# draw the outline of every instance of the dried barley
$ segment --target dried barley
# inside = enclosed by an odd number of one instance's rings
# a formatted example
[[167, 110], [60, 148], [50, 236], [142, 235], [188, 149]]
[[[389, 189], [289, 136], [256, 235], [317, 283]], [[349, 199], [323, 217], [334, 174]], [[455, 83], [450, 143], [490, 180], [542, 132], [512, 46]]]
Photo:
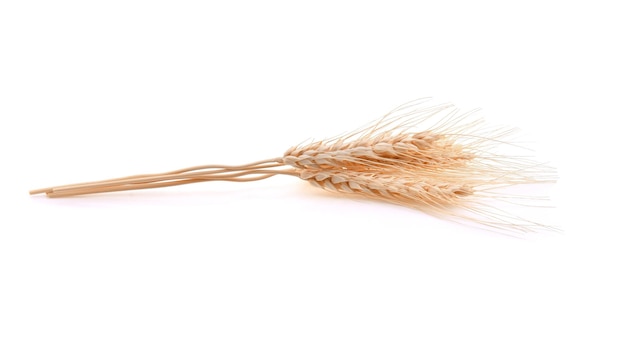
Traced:
[[45, 193], [50, 197], [64, 197], [85, 194], [162, 187], [217, 180], [242, 182], [264, 179], [279, 174], [297, 176], [320, 188], [336, 192], [392, 202], [456, 220], [468, 220], [492, 227], [528, 231], [544, 226], [509, 214], [489, 205], [488, 198], [504, 200], [508, 197], [497, 194], [494, 189], [521, 184], [551, 182], [556, 180], [555, 170], [526, 157], [502, 155], [500, 150], [502, 146], [515, 146], [507, 141], [507, 137], [513, 133], [513, 129], [501, 128], [489, 129], [484, 126], [481, 120], [472, 119], [472, 112], [461, 114], [452, 104], [421, 106], [427, 100], [416, 100], [396, 108], [381, 119], [352, 132], [329, 139], [289, 148], [281, 157], [238, 166], [205, 165], [159, 174], [152, 174], [33, 190], [31, 194]]

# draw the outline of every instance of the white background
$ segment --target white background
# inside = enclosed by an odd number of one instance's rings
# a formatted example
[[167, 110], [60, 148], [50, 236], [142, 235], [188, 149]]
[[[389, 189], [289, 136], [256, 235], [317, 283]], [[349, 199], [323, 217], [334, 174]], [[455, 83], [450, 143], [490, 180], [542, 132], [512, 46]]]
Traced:
[[[0, 93], [2, 172], [0, 215], [0, 336], [564, 336], [568, 335], [625, 336], [625, 328], [623, 174], [618, 159], [622, 156], [625, 68], [623, 9], [607, 1], [527, 1], [519, 4], [491, 1], [374, 1], [230, 1], [228, 5], [205, 1], [3, 1], [0, 5]], [[562, 234], [540, 233], [516, 238], [433, 219], [409, 208], [336, 197], [289, 176], [252, 183], [206, 183], [166, 189], [63, 199], [28, 196], [28, 189], [135, 174], [165, 171], [200, 164], [238, 164], [279, 156], [289, 147], [311, 137], [322, 138], [360, 126], [404, 102], [424, 96], [455, 102], [464, 111], [479, 107], [494, 122], [519, 126], [534, 140], [538, 155], [549, 159], [559, 170], [560, 181], [548, 191], [556, 208], [545, 214], [545, 221], [563, 230]]]

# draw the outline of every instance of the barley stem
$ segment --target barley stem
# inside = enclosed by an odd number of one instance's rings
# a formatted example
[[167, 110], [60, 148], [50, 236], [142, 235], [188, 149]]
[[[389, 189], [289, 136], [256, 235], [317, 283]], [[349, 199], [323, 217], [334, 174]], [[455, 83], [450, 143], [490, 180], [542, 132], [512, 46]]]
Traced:
[[83, 183], [58, 186], [29, 191], [31, 195], [44, 193], [50, 197], [63, 197], [87, 194], [140, 189], [156, 188], [208, 181], [223, 181], [244, 182], [265, 179], [280, 174], [298, 176], [294, 169], [273, 169], [284, 165], [279, 158], [268, 160], [260, 161], [244, 165], [235, 166], [217, 165], [207, 165], [191, 167], [158, 174], [145, 174], [119, 178]]

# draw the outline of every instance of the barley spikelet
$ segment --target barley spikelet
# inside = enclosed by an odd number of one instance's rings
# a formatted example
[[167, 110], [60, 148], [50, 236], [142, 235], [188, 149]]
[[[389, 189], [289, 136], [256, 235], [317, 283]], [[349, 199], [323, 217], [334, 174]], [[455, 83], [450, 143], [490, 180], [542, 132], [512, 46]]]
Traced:
[[419, 205], [433, 207], [445, 207], [457, 204], [458, 199], [473, 194], [471, 186], [438, 181], [417, 176], [383, 174], [377, 173], [323, 170], [303, 170], [299, 176], [303, 179], [308, 180], [314, 185], [330, 191], [360, 194], [379, 199], [384, 199], [401, 204], [412, 206]]
[[330, 144], [319, 142], [300, 147], [295, 147], [288, 150], [283, 157], [285, 164], [301, 169], [325, 169], [346, 167], [352, 169], [376, 169], [383, 170], [392, 168], [397, 169], [401, 167], [413, 168], [417, 166], [439, 168], [451, 167], [461, 165], [474, 157], [471, 153], [464, 153], [463, 148], [448, 141], [440, 135], [435, 135], [430, 132], [418, 132], [420, 133], [394, 135], [390, 133], [383, 134], [371, 139], [364, 140], [360, 139], [347, 143], [340, 141]]
[[491, 200], [509, 200], [510, 196], [499, 194], [495, 189], [522, 184], [549, 182], [557, 180], [554, 170], [527, 157], [502, 153], [501, 148], [520, 149], [506, 140], [513, 132], [512, 128], [486, 128], [481, 120], [472, 118], [472, 112], [462, 114], [451, 104], [422, 106], [427, 100], [423, 99], [410, 102], [395, 109], [382, 118], [355, 131], [332, 138], [292, 147], [280, 157], [239, 166], [207, 165], [158, 174], [152, 174], [33, 190], [31, 194], [45, 193], [50, 197], [62, 197], [84, 194], [171, 186], [199, 182], [220, 180], [244, 182], [264, 179], [279, 174], [295, 176], [308, 181], [313, 185], [330, 191], [381, 200], [414, 208], [461, 222], [468, 221], [502, 229], [529, 231], [546, 226], [517, 217], [490, 205]]

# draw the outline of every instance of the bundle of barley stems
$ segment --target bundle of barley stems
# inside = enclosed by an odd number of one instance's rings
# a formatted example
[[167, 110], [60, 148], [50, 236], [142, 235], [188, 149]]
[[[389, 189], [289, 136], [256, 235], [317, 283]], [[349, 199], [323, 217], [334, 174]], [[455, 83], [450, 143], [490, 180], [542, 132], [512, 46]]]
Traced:
[[473, 119], [473, 113], [460, 113], [452, 104], [424, 105], [427, 99], [420, 99], [403, 105], [393, 110], [382, 118], [355, 131], [332, 138], [292, 147], [280, 157], [237, 166], [213, 165], [197, 166], [159, 174], [148, 174], [84, 183], [32, 190], [31, 194], [45, 193], [49, 197], [66, 197], [86, 194], [154, 188], [210, 181], [246, 182], [264, 179], [277, 175], [289, 175], [298, 177], [326, 190], [351, 195], [383, 200], [454, 219], [462, 219], [501, 229], [528, 231], [547, 227], [489, 206], [488, 200], [496, 198], [504, 200], [512, 196], [496, 193], [495, 189], [521, 184], [553, 182], [556, 178], [554, 170], [527, 157], [500, 154], [497, 150], [503, 146], [516, 146], [506, 140], [514, 130], [509, 128], [486, 128], [481, 119]]

